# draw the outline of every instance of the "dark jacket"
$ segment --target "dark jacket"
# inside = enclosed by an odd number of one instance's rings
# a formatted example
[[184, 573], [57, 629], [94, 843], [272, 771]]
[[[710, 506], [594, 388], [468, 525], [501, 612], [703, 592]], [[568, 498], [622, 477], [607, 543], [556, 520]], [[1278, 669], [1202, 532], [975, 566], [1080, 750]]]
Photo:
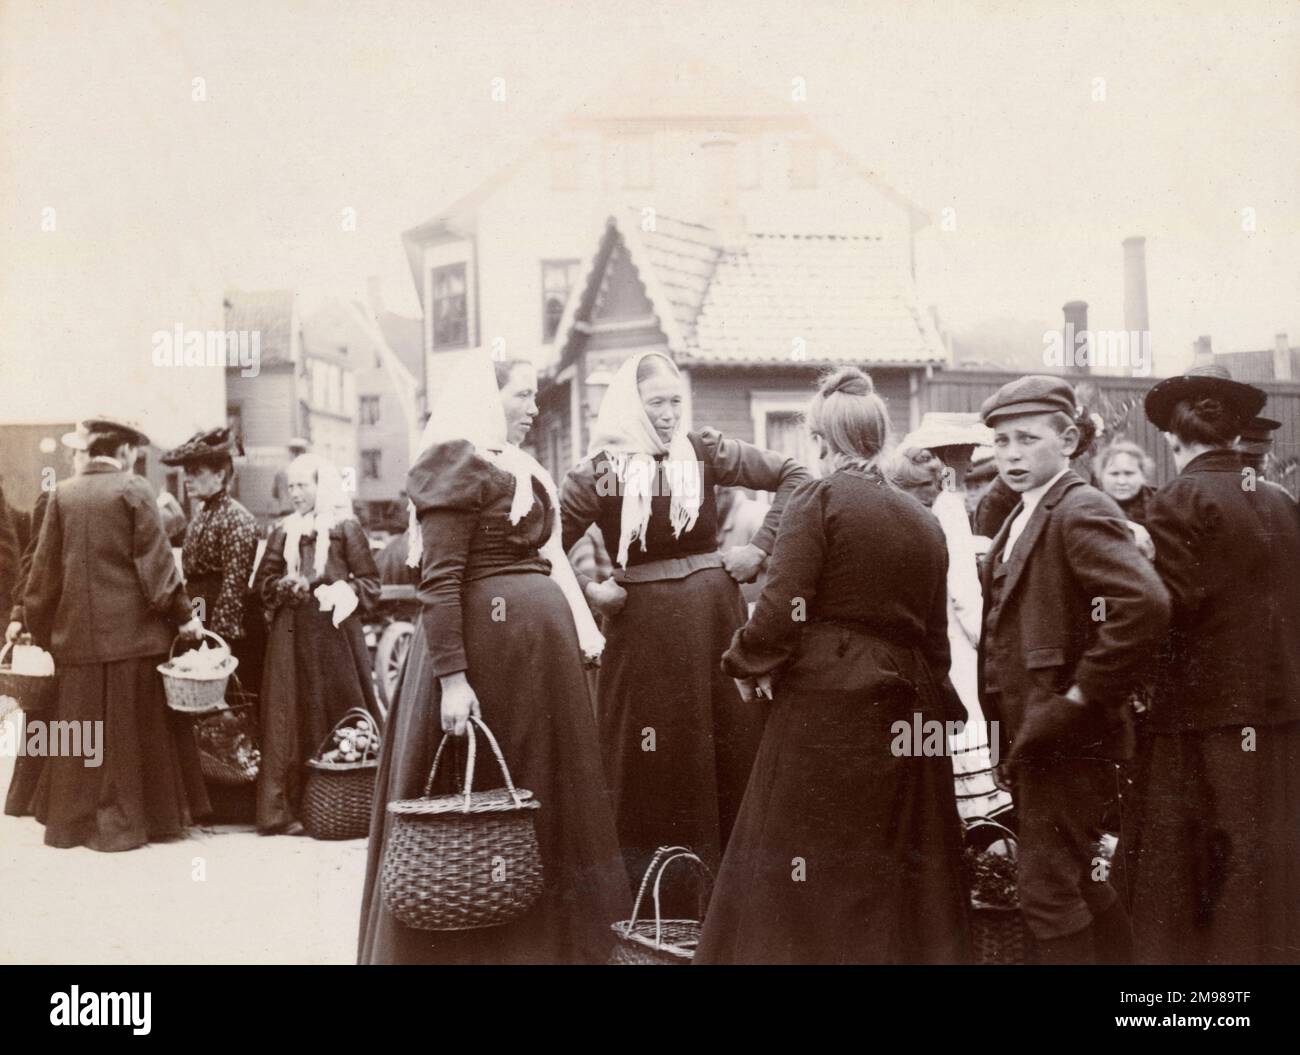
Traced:
[[919, 503], [866, 470], [840, 469], [830, 476], [805, 482], [791, 495], [782, 520], [765, 588], [747, 625], [738, 629], [722, 662], [724, 672], [737, 679], [775, 673], [783, 691], [855, 691], [874, 693], [897, 689], [917, 698], [917, 708], [942, 721], [966, 717], [946, 682], [950, 658], [947, 628], [947, 549], [939, 521]]
[[1193, 459], [1176, 479], [1157, 492], [1150, 506], [1147, 525], [1156, 546], [1156, 567], [1171, 595], [1173, 608], [1169, 638], [1161, 658], [1160, 677], [1151, 715], [1155, 728], [1165, 731], [1279, 723], [1300, 720], [1300, 511], [1284, 490], [1257, 478], [1249, 490], [1239, 454], [1225, 449], [1207, 452]]
[[31, 521], [31, 532], [28, 543], [24, 548], [18, 566], [18, 578], [13, 594], [10, 620], [26, 624], [26, 617], [23, 601], [27, 582], [30, 576], [32, 563], [48, 503], [49, 492], [42, 490], [38, 496], [33, 511]]
[[[1017, 506], [996, 535], [981, 574], [985, 606], [979, 661], [979, 687], [987, 718], [999, 721], [1004, 757], [1126, 757], [1132, 750], [1132, 729], [1127, 703], [1129, 692], [1161, 642], [1169, 619], [1169, 597], [1150, 563], [1140, 553], [1116, 503], [1069, 469], [1042, 498], [1017, 541], [996, 596], [993, 579]], [[1087, 703], [1075, 704], [1063, 695], [1077, 684]]]
[[15, 587], [21, 583], [21, 549], [19, 539], [10, 517], [8, 504], [0, 487], [0, 612], [7, 612], [15, 603]]
[[191, 606], [163, 531], [152, 488], [145, 479], [101, 461], [92, 461], [82, 474], [61, 483], [50, 495], [24, 598], [27, 623], [37, 641], [54, 651], [56, 661], [65, 665], [108, 662], [168, 652], [177, 626], [191, 619]]

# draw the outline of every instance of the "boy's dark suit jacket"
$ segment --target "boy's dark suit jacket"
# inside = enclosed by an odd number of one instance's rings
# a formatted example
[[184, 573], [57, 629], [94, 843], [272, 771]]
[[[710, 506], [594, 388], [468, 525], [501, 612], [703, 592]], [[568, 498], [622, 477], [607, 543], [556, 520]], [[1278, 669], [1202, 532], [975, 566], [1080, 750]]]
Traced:
[[[987, 718], [999, 721], [1003, 758], [1085, 757], [1122, 758], [1132, 753], [1132, 725], [1127, 700], [1137, 678], [1151, 664], [1169, 623], [1170, 597], [1152, 565], [1140, 554], [1118, 505], [1069, 469], [1042, 498], [1014, 546], [999, 596], [993, 598], [993, 574], [1020, 506], [1009, 515], [994, 540], [981, 575], [986, 602], [979, 658], [979, 684]], [[1086, 702], [1078, 705], [1064, 696], [1071, 686], [1078, 685]]]

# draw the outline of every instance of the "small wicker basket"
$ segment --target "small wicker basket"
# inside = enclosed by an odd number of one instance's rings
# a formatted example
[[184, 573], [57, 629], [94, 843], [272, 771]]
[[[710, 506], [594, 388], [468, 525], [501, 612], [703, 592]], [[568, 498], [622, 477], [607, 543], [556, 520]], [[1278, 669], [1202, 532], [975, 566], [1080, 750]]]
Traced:
[[237, 675], [233, 675], [227, 697], [228, 707], [216, 713], [199, 717], [194, 720], [194, 731], [201, 772], [206, 779], [216, 784], [231, 786], [247, 785], [255, 782], [260, 769], [259, 731], [257, 718], [256, 695], [243, 689]]
[[[983, 902], [972, 896], [971, 907], [972, 942], [975, 962], [982, 965], [1021, 965], [1035, 963], [1036, 947], [1018, 905], [1000, 905]], [[1004, 824], [987, 817], [980, 817], [968, 821], [965, 832], [967, 843], [975, 847], [983, 841], [983, 849], [1000, 840], [1006, 843], [1011, 860], [1015, 862], [1018, 852], [1018, 838], [1015, 832]]]
[[[445, 734], [438, 746], [422, 798], [391, 801], [386, 808], [392, 818], [385, 847], [382, 876], [384, 902], [388, 910], [405, 926], [425, 930], [467, 930], [507, 924], [530, 910], [543, 890], [543, 869], [535, 827], [535, 812], [541, 807], [531, 791], [515, 787], [498, 744], [489, 729], [478, 718], [470, 718], [465, 780], [462, 793], [436, 796], [432, 794], [439, 761], [447, 743], [457, 738]], [[505, 788], [472, 791], [476, 751], [475, 724], [485, 733], [503, 775]]]
[[[361, 707], [347, 711], [329, 733], [314, 757], [306, 763], [309, 771], [303, 792], [300, 811], [301, 824], [311, 837], [322, 840], [364, 839], [369, 831], [380, 744], [380, 736], [373, 716]], [[335, 733], [349, 725], [367, 734], [368, 740], [359, 760], [351, 762], [326, 761], [322, 759]]]
[[0, 697], [8, 697], [14, 700], [19, 708], [26, 714], [42, 713], [52, 707], [57, 691], [57, 675], [33, 675], [14, 673], [11, 663], [6, 665], [6, 658], [12, 647], [13, 642], [6, 642], [0, 652]]
[[[704, 877], [710, 877], [707, 867], [688, 847], [666, 846], [657, 850], [640, 884], [631, 919], [612, 924], [617, 940], [609, 958], [611, 965], [683, 965], [692, 962], [701, 937], [708, 887], [706, 882], [700, 883], [700, 907], [697, 919], [662, 919], [660, 907], [660, 890], [663, 874], [672, 863], [679, 860], [693, 862]], [[654, 877], [653, 894], [655, 917], [653, 921], [639, 919], [642, 901], [652, 876]]]
[[173, 641], [167, 662], [156, 667], [162, 676], [168, 706], [177, 711], [190, 714], [206, 714], [225, 709], [226, 685], [240, 662], [232, 655], [226, 641], [214, 632], [205, 629], [202, 636], [214, 639], [226, 655], [222, 665], [213, 671], [201, 672], [179, 671], [172, 666], [178, 637]]

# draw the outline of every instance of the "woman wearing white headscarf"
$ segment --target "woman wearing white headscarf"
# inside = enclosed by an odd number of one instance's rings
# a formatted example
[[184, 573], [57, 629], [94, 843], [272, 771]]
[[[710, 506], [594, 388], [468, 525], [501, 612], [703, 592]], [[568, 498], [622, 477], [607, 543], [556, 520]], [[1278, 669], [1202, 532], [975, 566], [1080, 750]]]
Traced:
[[364, 533], [343, 491], [338, 468], [316, 455], [302, 455], [288, 466], [289, 493], [295, 511], [275, 526], [252, 586], [272, 618], [263, 675], [261, 696], [262, 756], [257, 792], [257, 827], [263, 833], [282, 832], [295, 824], [300, 803], [304, 765], [345, 711], [358, 706], [378, 715], [361, 618], [379, 596], [379, 574]]
[[[663, 354], [642, 353], [623, 362], [602, 402], [588, 454], [566, 477], [561, 494], [566, 551], [594, 522], [616, 566], [613, 579], [583, 582], [586, 596], [603, 615], [607, 645], [598, 680], [598, 710], [603, 750], [615, 801], [616, 819], [629, 873], [637, 880], [656, 847], [667, 844], [691, 846], [712, 868], [718, 863], [741, 802], [765, 721], [766, 701], [742, 701], [734, 682], [721, 672], [720, 657], [747, 616], [738, 583], [753, 581], [772, 549], [786, 498], [811, 475], [794, 461], [708, 429], [689, 433], [680, 428], [684, 387], [675, 365]], [[719, 554], [717, 549], [715, 486], [736, 486], [777, 493], [775, 501], [750, 543]]]
[[[612, 943], [611, 923], [626, 917], [631, 902], [602, 773], [599, 745], [583, 668], [583, 655], [598, 656], [604, 644], [561, 548], [557, 497], [551, 476], [519, 446], [535, 414], [536, 373], [527, 362], [493, 363], [479, 352], [464, 353], [439, 395], [406, 485], [415, 513], [411, 557], [421, 568], [418, 592], [424, 612], [389, 713], [378, 773], [357, 959], [361, 963], [603, 963]], [[535, 815], [544, 876], [543, 896], [525, 916], [504, 926], [461, 932], [422, 931], [404, 927], [385, 909], [379, 879], [387, 836], [387, 802], [422, 795], [434, 753], [444, 735], [461, 736], [470, 714], [479, 716], [496, 736], [516, 785], [533, 791], [541, 806]], [[479, 762], [475, 784], [500, 786], [500, 776]]]

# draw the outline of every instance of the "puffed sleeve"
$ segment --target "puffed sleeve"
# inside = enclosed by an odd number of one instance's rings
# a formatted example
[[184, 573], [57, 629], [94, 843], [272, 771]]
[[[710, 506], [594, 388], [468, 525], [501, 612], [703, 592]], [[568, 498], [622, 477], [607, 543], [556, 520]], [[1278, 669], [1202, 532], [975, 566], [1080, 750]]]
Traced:
[[133, 516], [133, 558], [141, 589], [152, 609], [177, 625], [187, 623], [193, 616], [190, 603], [166, 537], [152, 489], [143, 478], [133, 477], [127, 484], [124, 495]]
[[358, 595], [360, 613], [364, 615], [373, 611], [378, 600], [381, 586], [378, 568], [363, 529], [357, 521], [349, 520], [342, 523], [344, 553], [349, 575], [349, 583]]
[[416, 510], [423, 543], [421, 574], [417, 594], [424, 610], [423, 626], [434, 675], [440, 677], [467, 670], [462, 609], [462, 588], [472, 534], [477, 524], [488, 479], [488, 464], [476, 455], [468, 441], [455, 441], [426, 449], [408, 475], [407, 492]]
[[[585, 459], [567, 473], [560, 487], [562, 545], [566, 554], [572, 550], [598, 518], [600, 506], [600, 496], [597, 489], [594, 462], [590, 459]], [[580, 587], [585, 592], [588, 584], [596, 580], [590, 573], [584, 561], [571, 561]], [[598, 562], [593, 562], [592, 567], [598, 566]]]
[[792, 493], [781, 522], [765, 585], [749, 622], [734, 634], [732, 645], [722, 658], [723, 671], [734, 678], [745, 678], [772, 673], [785, 664], [797, 648], [820, 582], [827, 551], [825, 527], [825, 489], [822, 481], [812, 479]]
[[269, 537], [262, 559], [257, 568], [252, 588], [253, 593], [260, 598], [264, 607], [270, 611], [282, 606], [287, 596], [280, 583], [287, 569], [284, 553], [286, 538], [285, 530], [282, 524], [276, 526]]
[[787, 502], [798, 487], [813, 478], [808, 470], [792, 459], [743, 441], [725, 438], [714, 429], [703, 429], [697, 434], [703, 445], [717, 482], [724, 486], [737, 486], [774, 493], [774, 499], [761, 527], [749, 541], [768, 555], [773, 552], [777, 532]]
[[245, 599], [256, 553], [256, 522], [251, 515], [233, 510], [218, 540], [222, 561], [221, 584], [211, 620], [212, 629], [223, 636], [239, 638], [243, 636], [243, 620]]

